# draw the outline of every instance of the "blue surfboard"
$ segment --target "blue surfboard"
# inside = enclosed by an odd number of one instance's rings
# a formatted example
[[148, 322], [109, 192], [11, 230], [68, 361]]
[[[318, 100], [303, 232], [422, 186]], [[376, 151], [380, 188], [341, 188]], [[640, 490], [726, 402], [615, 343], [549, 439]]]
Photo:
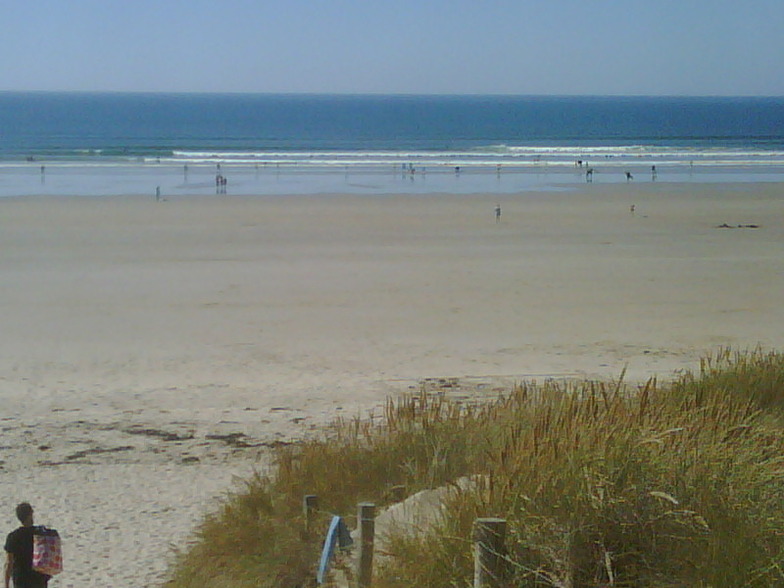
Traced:
[[336, 515], [332, 518], [324, 543], [318, 569], [317, 578], [318, 584], [323, 584], [326, 580], [330, 565], [335, 553], [335, 549], [338, 545], [342, 548], [349, 547], [353, 542], [346, 526], [341, 517]]
[[318, 584], [322, 584], [325, 582], [334, 553], [337, 542], [338, 534], [338, 528], [342, 518], [338, 516], [333, 516], [324, 543], [318, 569], [317, 580]]

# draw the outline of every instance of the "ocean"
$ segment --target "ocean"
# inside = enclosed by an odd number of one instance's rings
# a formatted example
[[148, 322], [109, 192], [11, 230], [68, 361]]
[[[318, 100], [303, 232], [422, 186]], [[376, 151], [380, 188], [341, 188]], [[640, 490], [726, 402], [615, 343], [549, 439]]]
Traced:
[[[566, 189], [585, 182], [747, 182], [784, 181], [784, 98], [439, 96], [47, 93], [0, 93], [0, 196], [149, 194], [180, 195], [220, 193], [240, 194], [397, 193], [513, 193], [528, 190]], [[225, 178], [225, 186], [215, 182], [218, 176]]]

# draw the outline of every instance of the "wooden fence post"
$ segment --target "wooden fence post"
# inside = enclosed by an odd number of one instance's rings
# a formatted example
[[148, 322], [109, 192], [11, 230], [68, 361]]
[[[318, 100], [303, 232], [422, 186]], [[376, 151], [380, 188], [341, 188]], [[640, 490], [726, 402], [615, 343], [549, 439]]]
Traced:
[[305, 522], [305, 530], [307, 535], [310, 535], [312, 528], [316, 512], [318, 511], [318, 495], [305, 495], [303, 501], [303, 511]]
[[358, 588], [369, 588], [371, 585], [375, 527], [375, 504], [371, 503], [360, 503], [358, 510], [359, 546], [356, 575]]
[[506, 520], [497, 518], [477, 518], [474, 524], [474, 588], [501, 588], [505, 573], [505, 550]]

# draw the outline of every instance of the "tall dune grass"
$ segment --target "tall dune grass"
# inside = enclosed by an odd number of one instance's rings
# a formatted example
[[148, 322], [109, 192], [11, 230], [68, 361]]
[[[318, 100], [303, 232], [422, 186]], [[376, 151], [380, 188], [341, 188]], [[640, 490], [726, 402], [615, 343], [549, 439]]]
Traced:
[[476, 517], [497, 516], [508, 520], [506, 563], [508, 586], [682, 586], [725, 587], [784, 585], [784, 356], [778, 353], [722, 351], [703, 361], [700, 374], [687, 374], [662, 387], [652, 380], [639, 388], [603, 383], [520, 385], [506, 395], [481, 404], [461, 404], [423, 393], [388, 402], [383, 418], [336, 423], [324, 439], [283, 448], [277, 455], [278, 469], [275, 478], [258, 477], [203, 524], [195, 547], [180, 557], [169, 587], [263, 586], [288, 587], [312, 585], [319, 540], [302, 533], [301, 502], [303, 494], [318, 494], [324, 511], [321, 526], [331, 512], [353, 518], [357, 502], [369, 500], [381, 505], [391, 500], [391, 487], [404, 485], [410, 493], [472, 475], [477, 482], [453, 493], [443, 517], [431, 528], [416, 535], [402, 534], [388, 544], [389, 557], [376, 569], [375, 584], [379, 588], [471, 586], [471, 527]]

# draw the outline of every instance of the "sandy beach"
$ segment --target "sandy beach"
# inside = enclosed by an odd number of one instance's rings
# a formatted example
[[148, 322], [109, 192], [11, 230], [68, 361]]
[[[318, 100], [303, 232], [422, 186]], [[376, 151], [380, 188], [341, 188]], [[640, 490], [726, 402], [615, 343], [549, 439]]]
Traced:
[[[0, 198], [0, 449], [0, 491], [4, 534], [14, 528], [13, 506], [24, 499], [36, 506], [37, 522], [58, 528], [65, 543], [66, 571], [49, 586], [140, 588], [159, 584], [173, 549], [185, 546], [195, 523], [242, 477], [265, 465], [270, 446], [306, 436], [340, 415], [366, 415], [389, 395], [415, 388], [426, 378], [458, 378], [465, 391], [492, 396], [498, 388], [524, 379], [617, 377], [625, 369], [631, 383], [696, 368], [699, 358], [722, 346], [784, 348], [784, 185], [775, 183], [591, 185], [569, 190], [496, 195], [181, 196], [158, 202], [149, 196]], [[497, 203], [503, 208], [499, 223], [493, 214]]]

